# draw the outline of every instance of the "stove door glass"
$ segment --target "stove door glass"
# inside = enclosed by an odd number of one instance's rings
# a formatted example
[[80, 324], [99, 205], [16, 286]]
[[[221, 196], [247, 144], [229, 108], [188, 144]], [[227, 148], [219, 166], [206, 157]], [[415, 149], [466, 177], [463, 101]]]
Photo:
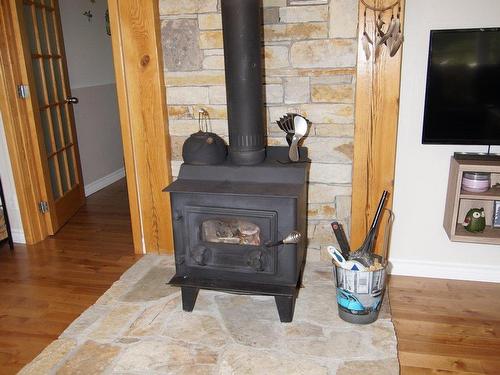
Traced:
[[245, 220], [224, 218], [225, 219], [212, 219], [206, 220], [202, 223], [201, 228], [202, 241], [214, 243], [225, 243], [239, 245], [261, 246], [261, 241], [260, 230], [259, 226], [251, 222]]

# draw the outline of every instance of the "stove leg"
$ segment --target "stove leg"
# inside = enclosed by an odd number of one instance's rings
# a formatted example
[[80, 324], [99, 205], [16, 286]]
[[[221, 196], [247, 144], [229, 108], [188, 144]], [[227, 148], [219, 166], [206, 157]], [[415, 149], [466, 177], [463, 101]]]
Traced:
[[197, 297], [200, 288], [182, 286], [181, 288], [182, 302], [183, 310], [187, 312], [191, 312], [193, 310]]
[[294, 313], [295, 304], [296, 296], [275, 296], [275, 300], [277, 307], [281, 323], [292, 322]]

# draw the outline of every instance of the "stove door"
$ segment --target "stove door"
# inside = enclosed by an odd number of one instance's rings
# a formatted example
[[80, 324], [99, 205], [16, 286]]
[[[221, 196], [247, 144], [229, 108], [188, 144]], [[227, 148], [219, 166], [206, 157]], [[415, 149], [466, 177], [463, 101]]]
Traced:
[[185, 262], [188, 267], [211, 269], [212, 268], [248, 273], [263, 273], [272, 274], [276, 272], [277, 259], [275, 248], [269, 248], [264, 245], [277, 240], [277, 213], [272, 211], [194, 206], [184, 206], [184, 232], [188, 240], [187, 244]]

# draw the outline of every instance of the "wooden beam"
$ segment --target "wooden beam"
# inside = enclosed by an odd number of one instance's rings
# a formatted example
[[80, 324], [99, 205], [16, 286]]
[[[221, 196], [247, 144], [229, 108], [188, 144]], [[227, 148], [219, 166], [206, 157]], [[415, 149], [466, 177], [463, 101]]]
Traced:
[[135, 251], [139, 253], [144, 252], [169, 253], [173, 251], [173, 244], [169, 195], [161, 191], [171, 182], [170, 159], [170, 147], [169, 143], [162, 55], [158, 5], [158, 1], [126, 0], [108, 0], [111, 28], [113, 52], [125, 162]]
[[17, 16], [20, 4], [13, 1], [2, 1], [0, 7], [0, 79], [0, 109], [2, 116], [17, 194], [25, 237], [27, 244], [34, 244], [46, 238], [51, 232], [51, 224], [38, 209], [38, 202], [47, 200], [46, 192], [43, 185], [42, 164], [36, 134], [36, 128], [30, 102], [34, 98], [30, 96], [26, 99], [19, 98], [17, 94], [17, 84], [28, 84], [28, 73], [20, 62], [27, 58], [23, 49], [22, 35], [17, 23], [13, 21]]
[[[355, 249], [360, 246], [364, 239], [372, 220], [379, 200], [383, 190], [388, 190], [390, 193], [386, 208], [392, 208], [392, 195], [394, 184], [394, 178], [399, 102], [401, 63], [401, 48], [394, 57], [390, 57], [387, 48], [383, 48], [379, 56], [374, 60], [374, 52], [367, 61], [361, 42], [364, 30], [364, 21], [365, 5], [360, 0], [359, 11], [358, 50], [356, 92], [355, 129], [353, 171], [352, 215], [351, 228], [351, 247]], [[375, 16], [372, 10], [367, 10], [366, 27], [371, 39], [375, 41]], [[366, 0], [370, 4], [374, 4], [380, 7], [390, 5], [395, 0]], [[381, 237], [385, 226], [384, 222], [379, 233], [376, 249], [380, 251]], [[390, 21], [391, 12], [387, 11], [383, 17], [387, 25]], [[401, 8], [401, 21], [403, 21], [405, 0], [400, 0]]]

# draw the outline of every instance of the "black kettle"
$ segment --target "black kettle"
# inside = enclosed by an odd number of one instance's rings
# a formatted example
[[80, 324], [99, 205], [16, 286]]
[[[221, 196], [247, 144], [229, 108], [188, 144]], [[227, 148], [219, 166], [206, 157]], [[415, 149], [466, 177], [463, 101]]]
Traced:
[[186, 164], [201, 165], [210, 165], [219, 164], [226, 160], [227, 152], [227, 146], [225, 142], [221, 137], [214, 133], [209, 131], [209, 117], [208, 112], [204, 109], [200, 109], [198, 121], [199, 123], [199, 131], [193, 134], [184, 142], [182, 152], [183, 159]]

